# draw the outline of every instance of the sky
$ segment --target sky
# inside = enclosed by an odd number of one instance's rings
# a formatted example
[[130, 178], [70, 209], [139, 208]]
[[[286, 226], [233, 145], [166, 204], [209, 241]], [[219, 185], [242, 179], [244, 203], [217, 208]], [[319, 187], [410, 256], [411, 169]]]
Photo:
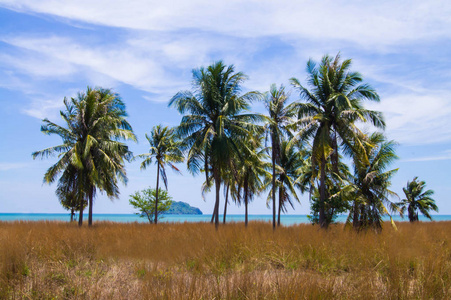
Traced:
[[[397, 153], [399, 158], [391, 167], [399, 169], [392, 182], [392, 190], [403, 196], [402, 187], [416, 176], [427, 182], [427, 188], [435, 190], [434, 197], [442, 215], [451, 213], [451, 1], [298, 1], [240, 0], [218, 1], [189, 0], [161, 1], [138, 0], [134, 1], [0, 0], [0, 213], [64, 213], [54, 193], [56, 185], [43, 184], [43, 174], [58, 158], [32, 160], [31, 153], [60, 143], [58, 136], [47, 136], [40, 132], [41, 120], [47, 118], [62, 125], [60, 114], [64, 97], [74, 97], [89, 86], [111, 88], [120, 95], [126, 104], [130, 122], [140, 142], [128, 144], [135, 155], [149, 152], [145, 135], [156, 125], [177, 126], [182, 116], [166, 104], [178, 91], [191, 89], [192, 70], [221, 60], [250, 76], [243, 86], [245, 91], [267, 91], [272, 83], [285, 85], [291, 92], [292, 101], [298, 100], [298, 93], [289, 85], [289, 78], [295, 77], [306, 84], [306, 64], [309, 58], [318, 61], [326, 54], [353, 59], [351, 70], [360, 72], [366, 82], [372, 85], [380, 95], [381, 103], [367, 103], [366, 107], [383, 112], [387, 123], [386, 134], [388, 139], [398, 141]], [[139, 162], [127, 163], [128, 185], [120, 187], [120, 198], [112, 201], [100, 193], [95, 201], [94, 213], [134, 213], [133, 208], [128, 203], [129, 195], [148, 186], [155, 187], [156, 167], [140, 171]], [[213, 194], [208, 194], [204, 202], [201, 195], [202, 175], [194, 178], [181, 164], [182, 176], [168, 170], [169, 192], [176, 201], [186, 201], [209, 215], [213, 209]], [[248, 209], [251, 214], [270, 214], [265, 195], [255, 199]], [[302, 195], [300, 204], [289, 210], [289, 214], [309, 214], [308, 195]], [[227, 211], [232, 214], [244, 214], [244, 208], [231, 205]], [[252, 109], [257, 111], [263, 108], [257, 104]]]

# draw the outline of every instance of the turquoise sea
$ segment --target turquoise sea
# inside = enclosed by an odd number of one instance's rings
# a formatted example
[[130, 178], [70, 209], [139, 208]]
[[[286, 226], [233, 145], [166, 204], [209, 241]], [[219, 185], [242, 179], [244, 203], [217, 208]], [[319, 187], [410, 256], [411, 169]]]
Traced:
[[[69, 214], [41, 214], [33, 213], [29, 214], [23, 213], [0, 213], [0, 221], [16, 221], [20, 220], [27, 221], [40, 221], [44, 220], [53, 221], [68, 221], [70, 218]], [[145, 219], [133, 214], [93, 214], [93, 221], [108, 221], [125, 223], [130, 222], [147, 222], [147, 219]], [[167, 215], [160, 221], [165, 222], [209, 222], [211, 219], [211, 215]], [[309, 220], [306, 215], [283, 215], [280, 222], [284, 225], [291, 225], [305, 223], [309, 223]], [[250, 222], [254, 220], [271, 222], [272, 218], [272, 215], [249, 215]], [[227, 215], [227, 222], [244, 222], [244, 215]], [[437, 215], [433, 216], [433, 221], [451, 221], [451, 215]], [[337, 222], [345, 222], [347, 216], [344, 215], [337, 218]], [[394, 221], [408, 221], [408, 219], [402, 219], [398, 216], [394, 216]], [[420, 217], [420, 221], [429, 221], [429, 220], [421, 216]], [[222, 223], [222, 214], [219, 219]], [[87, 221], [87, 213], [84, 216]], [[387, 216], [384, 220], [390, 220]]]

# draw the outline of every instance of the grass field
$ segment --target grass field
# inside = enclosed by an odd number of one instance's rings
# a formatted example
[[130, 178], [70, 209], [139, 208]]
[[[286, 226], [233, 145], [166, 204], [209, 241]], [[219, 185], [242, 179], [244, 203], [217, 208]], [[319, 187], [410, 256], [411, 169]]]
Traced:
[[242, 223], [228, 224], [215, 231], [214, 226], [205, 223], [161, 224], [157, 226], [142, 224], [97, 223], [91, 228], [58, 222], [0, 222], [0, 299], [255, 299], [451, 299], [451, 222], [399, 223], [397, 232], [386, 223], [381, 234], [369, 232], [359, 234], [335, 224], [327, 232], [309, 224], [278, 228], [274, 233], [269, 223], [251, 222], [247, 230]]

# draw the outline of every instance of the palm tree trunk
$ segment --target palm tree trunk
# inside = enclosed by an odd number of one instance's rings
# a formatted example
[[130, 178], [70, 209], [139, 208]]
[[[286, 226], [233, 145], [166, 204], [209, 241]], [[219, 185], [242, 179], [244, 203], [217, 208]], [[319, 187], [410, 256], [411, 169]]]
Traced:
[[274, 141], [273, 139], [272, 152], [272, 191], [273, 209], [273, 230], [275, 230], [276, 226], [276, 202], [275, 183], [275, 178], [276, 174], [275, 167], [275, 152]]
[[160, 165], [158, 161], [157, 164], [157, 178], [156, 189], [155, 206], [155, 214], [154, 223], [157, 224], [158, 218], [158, 205], [159, 187], [159, 183]]
[[214, 213], [215, 217], [215, 226], [217, 230], [219, 226], [219, 210], [220, 190], [220, 171], [218, 167], [217, 167], [213, 169], [215, 182], [216, 192], [215, 209]]
[[78, 224], [80, 228], [81, 227], [83, 223], [83, 207], [84, 201], [83, 197], [80, 197], [79, 215], [79, 220]]
[[324, 156], [324, 154], [322, 154], [321, 161], [320, 188], [319, 219], [319, 224], [321, 228], [327, 228], [327, 226], [325, 216], [325, 189], [326, 169], [325, 171], [326, 165], [326, 160]]
[[229, 189], [230, 185], [228, 182], [226, 190], [226, 196], [224, 208], [223, 220], [223, 224], [227, 223], [226, 222], [226, 218], [227, 210], [228, 201]]
[[89, 194], [89, 209], [88, 222], [88, 226], [90, 227], [92, 226], [93, 210], [93, 187], [90, 187]]
[[415, 207], [414, 209], [413, 205], [409, 205], [408, 209], [408, 213], [409, 221], [411, 222], [415, 222], [419, 220], [418, 216], [419, 215], [415, 213]]
[[353, 212], [353, 228], [356, 230], [360, 229], [359, 228], [359, 219], [358, 221], [359, 213], [359, 209], [357, 201], [355, 199], [354, 203]]
[[338, 174], [339, 173], [338, 162], [338, 148], [337, 133], [335, 123], [333, 126], [334, 133], [333, 148], [332, 163], [334, 172]]
[[[220, 209], [217, 209], [218, 202], [217, 204], [216, 200], [215, 203], [214, 208], [212, 213], [211, 222], [209, 222], [213, 224], [215, 221], [216, 215], [216, 211]], [[216, 186], [215, 187], [216, 189]]]
[[71, 208], [70, 217], [70, 222], [72, 223], [74, 219], [74, 207]]
[[248, 184], [246, 178], [244, 184], [244, 189], [245, 197], [244, 195], [245, 209], [245, 227], [249, 226], [248, 225]]
[[282, 203], [283, 199], [283, 188], [281, 187], [279, 187], [279, 200], [278, 215], [277, 226], [280, 226], [281, 212]]

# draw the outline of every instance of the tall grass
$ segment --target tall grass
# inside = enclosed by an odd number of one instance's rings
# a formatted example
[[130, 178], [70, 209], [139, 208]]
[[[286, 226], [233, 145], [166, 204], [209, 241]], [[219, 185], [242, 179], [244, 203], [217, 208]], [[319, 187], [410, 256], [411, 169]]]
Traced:
[[315, 225], [301, 225], [279, 228], [274, 233], [269, 223], [251, 222], [246, 230], [241, 223], [224, 225], [216, 232], [214, 227], [204, 223], [162, 224], [137, 224], [97, 223], [91, 228], [79, 228], [75, 225], [57, 222], [0, 222], [0, 299], [24, 298], [39, 299], [235, 299], [294, 299], [298, 298], [341, 299], [451, 299], [451, 222], [421, 223], [416, 224], [400, 223], [396, 232], [387, 223], [381, 234], [370, 232], [358, 234], [339, 225], [332, 226], [328, 231], [319, 230]]

